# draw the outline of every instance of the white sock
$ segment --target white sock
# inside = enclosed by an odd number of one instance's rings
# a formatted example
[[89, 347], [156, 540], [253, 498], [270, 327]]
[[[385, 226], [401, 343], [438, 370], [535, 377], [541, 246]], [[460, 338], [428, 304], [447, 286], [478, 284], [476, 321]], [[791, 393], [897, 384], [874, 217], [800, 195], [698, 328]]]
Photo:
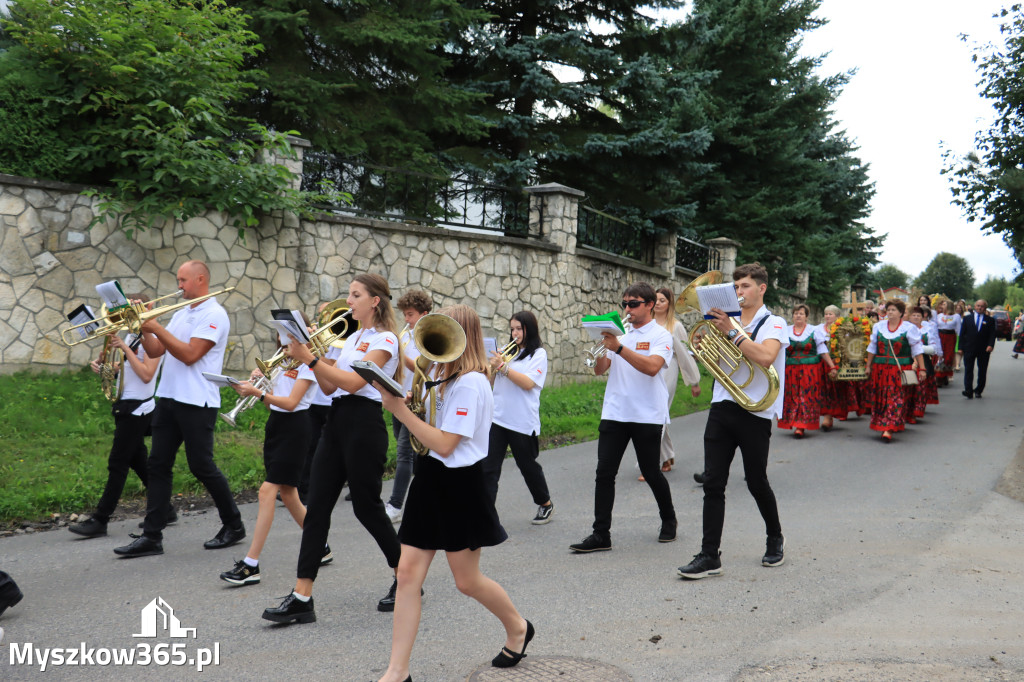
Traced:
[[259, 563], [258, 559], [254, 559], [248, 556], [243, 559], [245, 564], [250, 567], [257, 567]]
[[311, 596], [304, 596], [298, 593], [293, 591], [293, 596], [298, 600], [302, 602], [308, 602], [311, 598]]

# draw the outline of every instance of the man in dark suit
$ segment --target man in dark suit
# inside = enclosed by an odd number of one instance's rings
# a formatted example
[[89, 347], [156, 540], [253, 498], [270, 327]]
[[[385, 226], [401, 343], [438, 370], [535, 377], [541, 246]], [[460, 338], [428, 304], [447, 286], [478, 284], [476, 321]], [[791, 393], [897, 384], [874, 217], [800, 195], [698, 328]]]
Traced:
[[[994, 348], [996, 335], [995, 320], [985, 314], [987, 306], [986, 300], [977, 300], [974, 305], [974, 310], [963, 317], [959, 339], [959, 348], [963, 355], [965, 389], [962, 393], [968, 399], [975, 397], [981, 398], [986, 384], [986, 377], [990, 354]], [[974, 369], [975, 361], [977, 362], [978, 378], [976, 388], [974, 384]]]

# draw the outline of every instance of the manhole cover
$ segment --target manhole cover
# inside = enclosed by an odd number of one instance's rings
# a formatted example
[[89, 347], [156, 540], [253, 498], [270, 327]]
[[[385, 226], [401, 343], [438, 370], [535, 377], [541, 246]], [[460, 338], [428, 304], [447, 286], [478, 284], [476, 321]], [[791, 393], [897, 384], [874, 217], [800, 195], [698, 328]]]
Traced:
[[567, 657], [536, 657], [530, 656], [512, 669], [500, 669], [489, 666], [483, 667], [475, 671], [467, 678], [467, 682], [479, 682], [542, 681], [557, 680], [561, 682], [630, 682], [630, 677], [617, 667], [597, 661]]

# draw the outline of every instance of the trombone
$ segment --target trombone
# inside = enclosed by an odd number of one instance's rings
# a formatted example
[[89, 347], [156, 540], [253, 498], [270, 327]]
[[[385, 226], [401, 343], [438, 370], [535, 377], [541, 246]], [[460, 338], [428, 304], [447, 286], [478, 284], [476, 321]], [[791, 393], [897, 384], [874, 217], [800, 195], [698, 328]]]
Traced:
[[[70, 326], [61, 331], [61, 337], [64, 344], [70, 347], [105, 336], [127, 330], [136, 335], [141, 335], [141, 326], [149, 320], [186, 306], [196, 304], [221, 294], [233, 291], [236, 287], [230, 287], [179, 303], [147, 309], [147, 303], [133, 302], [105, 312], [98, 319]], [[177, 292], [156, 298], [151, 303], [174, 296], [180, 296], [184, 290], [178, 290]]]
[[[747, 359], [735, 344], [707, 320], [701, 319], [690, 331], [687, 344], [695, 356], [730, 394], [738, 405], [751, 412], [762, 411], [775, 402], [780, 390], [780, 379], [774, 367], [766, 368]], [[696, 291], [698, 287], [722, 283], [723, 276], [720, 271], [714, 270], [706, 273], [693, 280], [678, 297], [675, 306], [675, 312], [681, 315], [694, 310], [700, 313], [700, 305]], [[768, 390], [758, 401], [743, 392], [753, 380], [755, 370], [762, 372], [768, 381]], [[740, 385], [731, 377], [744, 365], [748, 371], [747, 379]], [[742, 333], [743, 329], [735, 318], [729, 318], [733, 328]]]
[[[452, 317], [439, 313], [431, 313], [422, 317], [413, 329], [413, 339], [420, 353], [415, 362], [415, 370], [411, 394], [410, 409], [422, 419], [426, 419], [427, 396], [431, 407], [428, 424], [435, 426], [436, 387], [429, 382], [426, 373], [432, 363], [447, 363], [458, 359], [465, 350], [467, 342], [465, 332], [460, 324]], [[430, 450], [414, 436], [410, 435], [410, 442], [416, 454], [424, 455]]]

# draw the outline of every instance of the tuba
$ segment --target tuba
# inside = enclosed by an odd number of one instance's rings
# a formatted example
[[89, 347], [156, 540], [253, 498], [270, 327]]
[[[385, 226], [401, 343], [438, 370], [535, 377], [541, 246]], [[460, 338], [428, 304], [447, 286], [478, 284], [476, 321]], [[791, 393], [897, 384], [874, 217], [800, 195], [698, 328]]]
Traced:
[[[780, 379], [774, 367], [765, 368], [749, 360], [740, 352], [739, 348], [713, 325], [703, 319], [690, 330], [688, 345], [693, 353], [741, 407], [752, 412], [762, 411], [776, 401], [780, 388]], [[696, 292], [697, 287], [721, 283], [723, 278], [721, 271], [713, 270], [698, 277], [690, 283], [678, 297], [675, 306], [676, 313], [680, 315], [694, 310], [701, 311]], [[753, 380], [755, 370], [765, 374], [770, 388], [759, 401], [743, 392]], [[740, 385], [731, 378], [743, 365], [748, 369], [747, 379]], [[733, 327], [742, 333], [742, 328], [736, 318], [729, 318]], [[720, 363], [728, 368], [723, 368]]]
[[[449, 363], [459, 358], [465, 350], [467, 342], [465, 332], [460, 324], [450, 316], [438, 313], [432, 313], [422, 317], [413, 329], [413, 338], [421, 354], [416, 358], [410, 405], [411, 410], [422, 419], [426, 419], [428, 396], [431, 406], [429, 423], [435, 426], [436, 386], [427, 387], [428, 379], [426, 373], [432, 363]], [[410, 441], [414, 451], [423, 456], [430, 450], [410, 433]]]

